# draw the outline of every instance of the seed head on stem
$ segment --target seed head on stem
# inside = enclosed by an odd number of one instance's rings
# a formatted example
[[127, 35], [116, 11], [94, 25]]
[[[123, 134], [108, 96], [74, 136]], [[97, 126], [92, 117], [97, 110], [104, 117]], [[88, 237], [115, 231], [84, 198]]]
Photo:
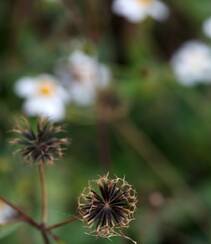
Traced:
[[128, 228], [129, 224], [134, 218], [134, 213], [136, 209], [137, 198], [136, 197], [136, 193], [132, 186], [127, 183], [124, 179], [118, 178], [110, 179], [107, 175], [101, 177], [97, 180], [90, 182], [90, 185], [86, 188], [84, 190], [79, 198], [78, 205], [79, 213], [83, 221], [92, 229], [91, 234], [102, 237], [107, 238], [114, 236], [122, 236], [128, 239], [131, 239], [121, 233], [123, 229]]
[[19, 149], [17, 150], [27, 162], [38, 163], [44, 163], [53, 164], [55, 160], [63, 156], [63, 152], [65, 147], [68, 142], [67, 138], [61, 138], [59, 134], [63, 131], [61, 127], [56, 125], [52, 123], [47, 119], [40, 118], [37, 123], [35, 130], [30, 126], [28, 120], [23, 119], [21, 124], [20, 122], [13, 131], [17, 134], [17, 138], [14, 139], [10, 142], [19, 146]]

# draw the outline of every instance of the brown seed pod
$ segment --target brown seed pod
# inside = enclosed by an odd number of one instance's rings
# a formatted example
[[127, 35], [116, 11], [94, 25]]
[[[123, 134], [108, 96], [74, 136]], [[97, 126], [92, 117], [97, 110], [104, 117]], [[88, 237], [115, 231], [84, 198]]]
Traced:
[[60, 138], [59, 134], [63, 131], [61, 127], [56, 125], [52, 123], [46, 119], [39, 119], [35, 130], [33, 130], [26, 119], [24, 119], [22, 124], [17, 126], [13, 131], [17, 134], [17, 138], [16, 138], [10, 142], [19, 146], [19, 149], [17, 150], [27, 162], [38, 163], [44, 163], [53, 164], [55, 160], [63, 156], [64, 149], [68, 142], [67, 138]]
[[125, 236], [122, 232], [123, 229], [128, 228], [129, 224], [134, 218], [134, 214], [136, 207], [137, 202], [136, 193], [132, 186], [127, 183], [124, 179], [118, 178], [110, 179], [108, 175], [100, 177], [98, 180], [91, 181], [88, 187], [86, 187], [79, 198], [78, 203], [78, 208], [81, 218], [88, 226], [91, 230], [90, 234], [92, 234], [100, 237], [109, 238], [113, 236], [122, 236], [126, 238], [131, 240], [129, 237]]

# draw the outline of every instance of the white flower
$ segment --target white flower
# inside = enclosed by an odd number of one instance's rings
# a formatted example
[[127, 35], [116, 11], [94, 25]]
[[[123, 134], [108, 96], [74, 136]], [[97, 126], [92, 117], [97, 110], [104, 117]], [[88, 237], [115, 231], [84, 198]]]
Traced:
[[173, 55], [171, 62], [172, 67], [178, 80], [183, 84], [186, 85], [190, 85], [201, 82], [211, 82], [211, 48], [207, 45], [199, 41], [190, 41], [186, 43]]
[[6, 224], [13, 219], [15, 219], [16, 215], [17, 215], [16, 211], [11, 208], [11, 207], [1, 200], [0, 201], [0, 225], [2, 225]]
[[57, 121], [62, 120], [65, 116], [65, 105], [69, 99], [69, 95], [65, 90], [53, 76], [47, 74], [43, 74], [36, 77], [25, 77], [17, 81], [15, 85], [15, 93], [21, 97], [25, 98], [25, 101], [23, 107], [25, 113], [30, 116], [42, 116], [47, 117], [53, 121]]
[[207, 34], [207, 37], [211, 38], [211, 17], [207, 19], [203, 24], [203, 30], [205, 34], [206, 36]]
[[169, 15], [169, 8], [162, 2], [158, 0], [114, 0], [112, 7], [113, 11], [117, 14], [126, 18], [131, 22], [135, 23], [143, 20], [147, 17], [149, 16], [159, 21], [165, 20]]
[[60, 71], [62, 78], [68, 86], [71, 98], [74, 102], [80, 105], [85, 106], [90, 104], [95, 101], [96, 95], [97, 90], [106, 87], [109, 83], [111, 76], [110, 71], [107, 66], [99, 63], [95, 58], [88, 55], [79, 50], [76, 50], [69, 56], [67, 64], [66, 70]]

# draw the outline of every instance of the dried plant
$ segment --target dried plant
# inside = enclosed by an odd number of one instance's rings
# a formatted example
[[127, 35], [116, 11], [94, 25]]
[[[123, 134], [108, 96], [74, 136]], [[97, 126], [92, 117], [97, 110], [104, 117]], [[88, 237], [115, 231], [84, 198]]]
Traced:
[[18, 149], [24, 159], [28, 162], [44, 162], [52, 165], [54, 161], [62, 157], [65, 146], [69, 141], [65, 138], [60, 138], [59, 135], [62, 131], [62, 127], [52, 124], [49, 120], [45, 119], [39, 119], [37, 126], [35, 131], [30, 126], [27, 120], [24, 119], [22, 125], [18, 124], [13, 131], [19, 136], [10, 142], [17, 145], [21, 148]]
[[8, 201], [5, 197], [0, 196], [0, 211], [3, 210], [0, 214], [0, 223], [6, 223], [9, 221], [22, 221], [37, 229], [41, 233], [45, 244], [49, 244], [51, 239], [52, 239], [60, 243], [61, 239], [53, 233], [54, 229], [71, 223], [77, 220], [81, 220], [89, 226], [90, 230], [90, 234], [105, 238], [109, 238], [113, 236], [120, 236], [128, 239], [134, 243], [137, 243], [123, 233], [124, 229], [128, 228], [129, 224], [134, 218], [134, 214], [137, 202], [136, 193], [132, 186], [127, 183], [124, 179], [118, 178], [110, 179], [108, 174], [90, 182], [89, 186], [84, 189], [78, 200], [78, 214], [53, 225], [48, 225], [48, 211], [47, 190], [45, 182], [45, 164], [53, 164], [54, 161], [62, 156], [65, 147], [68, 141], [66, 138], [60, 137], [60, 133], [63, 131], [61, 127], [56, 125], [45, 119], [39, 119], [34, 131], [25, 118], [22, 124], [17, 126], [13, 131], [19, 136], [11, 142], [19, 147], [18, 150], [23, 158], [28, 162], [37, 163], [39, 171], [41, 190], [41, 221], [39, 222], [25, 213], [24, 211]]
[[94, 181], [91, 181], [88, 187], [86, 187], [79, 198], [78, 205], [79, 212], [81, 217], [86, 224], [92, 229], [91, 234], [102, 237], [107, 238], [114, 236], [122, 235], [122, 230], [128, 227], [130, 222], [134, 219], [134, 213], [136, 209], [137, 200], [135, 191], [132, 186], [127, 183], [124, 179], [118, 178], [110, 179], [108, 174]]

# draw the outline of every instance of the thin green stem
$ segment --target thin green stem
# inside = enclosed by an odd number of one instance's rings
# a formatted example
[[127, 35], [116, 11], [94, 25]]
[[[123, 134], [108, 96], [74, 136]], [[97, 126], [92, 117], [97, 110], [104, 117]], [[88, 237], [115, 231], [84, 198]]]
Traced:
[[48, 214], [48, 208], [47, 191], [45, 179], [45, 173], [44, 164], [42, 161], [39, 165], [39, 174], [40, 178], [41, 192], [41, 213], [42, 223], [46, 223], [47, 222]]

